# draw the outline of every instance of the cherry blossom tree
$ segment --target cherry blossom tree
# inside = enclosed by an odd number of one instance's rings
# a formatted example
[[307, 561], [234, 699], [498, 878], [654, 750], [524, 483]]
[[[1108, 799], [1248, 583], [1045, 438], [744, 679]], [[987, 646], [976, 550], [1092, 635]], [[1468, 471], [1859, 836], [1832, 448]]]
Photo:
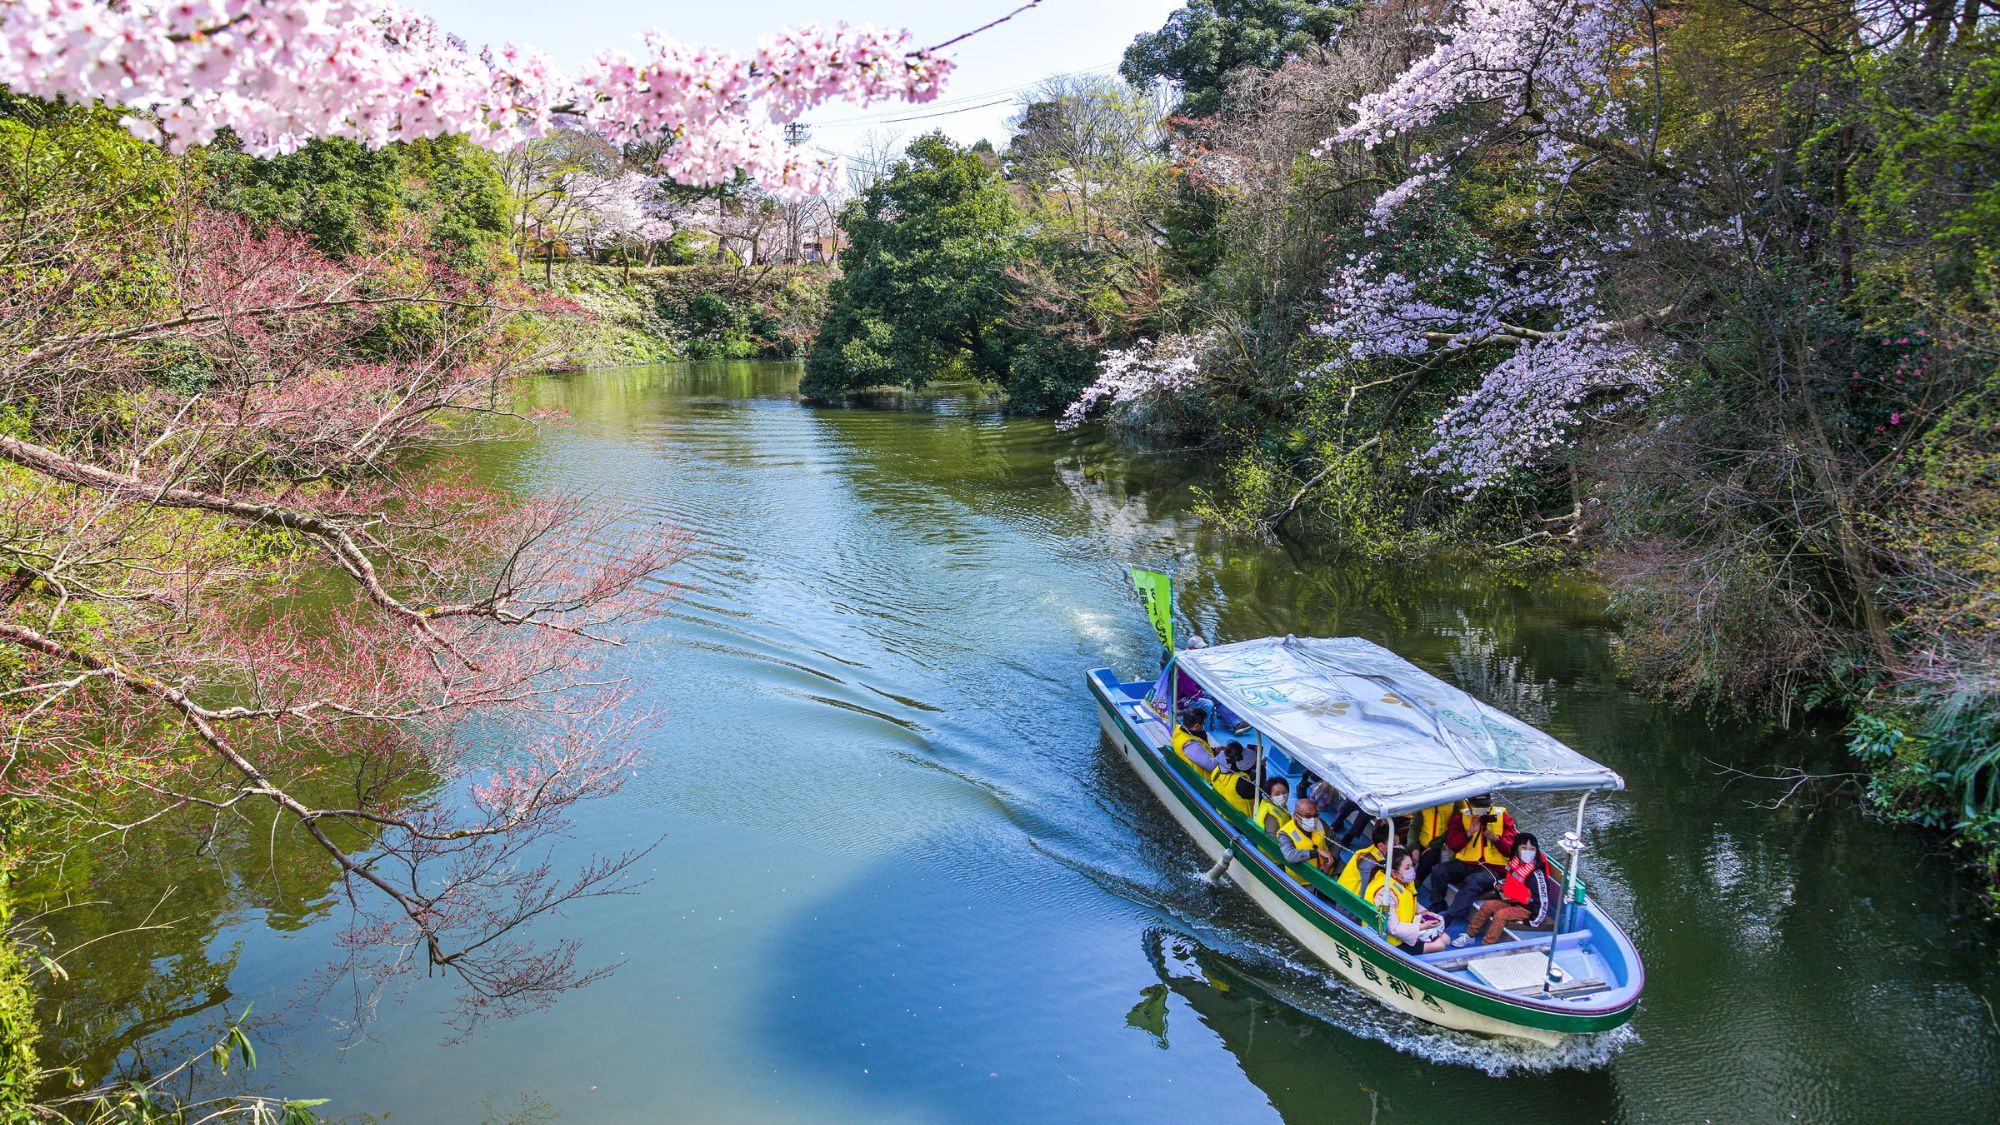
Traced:
[[657, 185], [653, 179], [635, 170], [626, 169], [607, 175], [579, 173], [566, 177], [563, 192], [573, 206], [576, 216], [571, 239], [581, 248], [591, 252], [601, 245], [614, 244], [622, 240], [635, 240], [651, 219]]
[[[1464, 0], [1436, 34], [1436, 44], [1387, 84], [1353, 103], [1354, 120], [1322, 145], [1383, 146], [1418, 133], [1443, 139], [1413, 156], [1403, 177], [1375, 197], [1365, 226], [1378, 248], [1353, 254], [1334, 271], [1326, 291], [1331, 314], [1313, 328], [1336, 345], [1324, 372], [1388, 358], [1420, 371], [1468, 353], [1490, 354], [1478, 386], [1440, 416], [1432, 458], [1470, 493], [1542, 457], [1572, 434], [1588, 412], [1658, 388], [1662, 374], [1662, 344], [1642, 337], [1673, 312], [1666, 307], [1613, 309], [1605, 282], [1612, 262], [1658, 231], [1658, 213], [1636, 206], [1608, 223], [1573, 206], [1572, 181], [1610, 168], [1646, 179], [1667, 166], [1649, 149], [1647, 122], [1629, 120], [1628, 85], [1643, 80], [1653, 9], [1631, 0]], [[1521, 166], [1532, 203], [1522, 246], [1479, 246], [1413, 273], [1400, 253], [1412, 216], [1447, 179], [1502, 144], [1525, 153]]]
[[[14, 317], [0, 374], [0, 464], [8, 482], [0, 512], [0, 641], [12, 652], [0, 704], [6, 735], [0, 789], [33, 802], [78, 844], [169, 820], [212, 835], [268, 809], [317, 842], [348, 884], [357, 914], [351, 948], [386, 967], [446, 969], [468, 983], [468, 1013], [509, 1012], [590, 979], [567, 941], [536, 950], [515, 931], [571, 900], [612, 890], [630, 857], [610, 857], [560, 875], [540, 856], [577, 801], [614, 790], [637, 754], [619, 688], [597, 670], [603, 644], [659, 609], [669, 588], [654, 577], [680, 550], [672, 527], [627, 526], [579, 501], [508, 498], [451, 469], [410, 472], [408, 456], [474, 437], [511, 414], [508, 380], [546, 361], [505, 328], [535, 302], [525, 293], [476, 287], [423, 259], [421, 231], [395, 231], [368, 255], [333, 263], [290, 232], [253, 233], [243, 221], [197, 210], [153, 248], [63, 237], [70, 216], [10, 230], [38, 254], [65, 252], [111, 276], [166, 260], [162, 289], [132, 309], [105, 309], [94, 277], [38, 287], [32, 271], [12, 271], [0, 297]], [[300, 597], [329, 568], [349, 585], [326, 609]]]
[[[141, 183], [109, 182], [79, 147], [34, 146], [0, 172], [0, 343], [0, 792], [29, 800], [79, 844], [173, 823], [208, 837], [265, 815], [314, 841], [341, 875], [356, 919], [346, 935], [354, 957], [390, 971], [442, 972], [462, 980], [468, 1018], [530, 1008], [595, 977], [568, 940], [533, 945], [524, 930], [580, 898], [617, 891], [630, 854], [556, 871], [547, 848], [580, 801], [612, 791], [635, 763], [635, 714], [604, 664], [606, 648], [663, 607], [681, 535], [574, 499], [526, 500], [496, 492], [439, 460], [449, 446], [516, 424], [510, 381], [547, 364], [520, 318], [551, 306], [523, 289], [460, 277], [424, 253], [424, 231], [405, 225], [336, 263], [296, 237], [207, 211], [170, 167]], [[768, 38], [749, 58], [649, 35], [640, 54], [608, 50], [571, 76], [528, 47], [471, 51], [422, 17], [376, 0], [191, 0], [185, 3], [0, 0], [0, 85], [35, 98], [124, 108], [123, 127], [178, 154], [230, 128], [252, 154], [282, 154], [317, 136], [374, 144], [457, 133], [504, 151], [568, 126], [654, 147], [657, 173], [700, 186], [750, 176], [781, 196], [812, 192], [836, 178], [833, 162], [783, 146], [772, 128], [827, 100], [931, 99], [951, 64], [898, 31], [809, 25]], [[593, 223], [637, 235], [650, 229], [631, 173], [610, 178]]]
[[538, 50], [512, 45], [473, 53], [425, 17], [377, 0], [186, 0], [174, 3], [101, 4], [90, 0], [0, 0], [0, 84], [37, 97], [129, 106], [128, 127], [183, 151], [230, 127], [256, 155], [289, 152], [310, 137], [344, 137], [372, 145], [416, 137], [462, 134], [485, 146], [506, 150], [572, 121], [621, 143], [674, 137], [658, 161], [660, 173], [696, 186], [722, 183], [744, 170], [780, 194], [819, 191], [839, 174], [832, 159], [783, 144], [771, 129], [832, 98], [863, 104], [893, 98], [921, 102], [935, 97], [952, 64], [933, 50], [914, 48], [907, 32], [810, 24], [766, 38], [751, 56], [686, 45], [657, 32], [647, 33], [641, 54], [606, 49], [576, 75], [566, 75]]

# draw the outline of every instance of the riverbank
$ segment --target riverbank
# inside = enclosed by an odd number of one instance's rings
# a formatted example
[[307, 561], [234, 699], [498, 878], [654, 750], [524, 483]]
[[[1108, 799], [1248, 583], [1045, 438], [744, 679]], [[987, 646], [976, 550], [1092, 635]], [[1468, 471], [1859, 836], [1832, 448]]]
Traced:
[[568, 262], [553, 269], [551, 292], [574, 305], [584, 315], [563, 318], [550, 327], [568, 342], [562, 365], [567, 369], [627, 365], [685, 359], [788, 359], [802, 355], [815, 335], [825, 311], [832, 270], [819, 266], [742, 266], [709, 264], [642, 268]]

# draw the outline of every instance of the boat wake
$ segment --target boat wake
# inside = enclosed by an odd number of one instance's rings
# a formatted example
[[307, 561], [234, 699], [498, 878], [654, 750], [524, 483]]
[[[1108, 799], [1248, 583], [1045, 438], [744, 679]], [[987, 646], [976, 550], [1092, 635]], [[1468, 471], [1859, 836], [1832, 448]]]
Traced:
[[1150, 936], [1161, 956], [1155, 965], [1164, 973], [1204, 983], [1218, 977], [1232, 978], [1282, 1005], [1350, 1035], [1373, 1040], [1429, 1062], [1468, 1067], [1492, 1076], [1600, 1068], [1642, 1040], [1631, 1023], [1603, 1033], [1570, 1036], [1555, 1046], [1511, 1038], [1491, 1037], [1441, 1027], [1391, 1009], [1342, 981], [1337, 974], [1306, 959], [1278, 932], [1247, 933], [1269, 925], [1254, 908], [1234, 909], [1218, 896], [1234, 893], [1227, 884], [1211, 889], [1201, 879], [1205, 869], [1185, 871], [1185, 878], [1167, 895], [1113, 874], [1077, 866], [1109, 889], [1158, 912], [1195, 950], [1179, 955], [1171, 950], [1175, 943]]
[[1295, 1007], [1349, 1033], [1380, 1042], [1427, 1061], [1476, 1069], [1494, 1077], [1517, 1073], [1544, 1073], [1561, 1070], [1590, 1070], [1608, 1065], [1612, 1059], [1640, 1040], [1630, 1023], [1607, 1032], [1571, 1036], [1552, 1046], [1519, 1039], [1490, 1037], [1439, 1027], [1390, 1010], [1335, 979], [1321, 978], [1317, 989], [1326, 995], [1317, 1001], [1310, 997], [1291, 1001]]
[[1342, 981], [1336, 974], [1300, 957], [1296, 950], [1277, 944], [1284, 939], [1262, 940], [1235, 933], [1211, 933], [1212, 925], [1194, 922], [1195, 939], [1230, 956], [1259, 989], [1273, 1000], [1352, 1035], [1373, 1040], [1430, 1062], [1469, 1067], [1495, 1077], [1511, 1074], [1597, 1069], [1641, 1040], [1631, 1023], [1603, 1033], [1571, 1036], [1555, 1046], [1510, 1038], [1486, 1036], [1444, 1028], [1391, 1009]]

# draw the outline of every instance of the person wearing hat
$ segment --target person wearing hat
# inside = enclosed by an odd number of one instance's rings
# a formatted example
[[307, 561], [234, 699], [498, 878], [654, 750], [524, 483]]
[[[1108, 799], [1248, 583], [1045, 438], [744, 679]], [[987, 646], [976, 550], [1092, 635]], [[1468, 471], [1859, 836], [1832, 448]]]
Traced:
[[1517, 825], [1507, 809], [1494, 805], [1490, 793], [1472, 797], [1447, 826], [1445, 844], [1450, 857], [1435, 866], [1424, 886], [1433, 909], [1442, 909], [1446, 917], [1468, 918], [1480, 895], [1500, 883], [1514, 850]]
[[1234, 741], [1224, 742], [1218, 740], [1215, 746], [1215, 764], [1208, 776], [1211, 784], [1225, 801], [1247, 817], [1251, 816], [1259, 793], [1255, 783], [1257, 755], [1254, 748]]

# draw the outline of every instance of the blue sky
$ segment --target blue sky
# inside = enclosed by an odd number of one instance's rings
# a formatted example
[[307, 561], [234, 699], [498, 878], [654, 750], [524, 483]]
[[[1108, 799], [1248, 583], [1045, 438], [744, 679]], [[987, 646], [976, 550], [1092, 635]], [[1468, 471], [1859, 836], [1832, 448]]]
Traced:
[[[640, 3], [624, 0], [402, 0], [474, 45], [513, 42], [537, 46], [568, 67], [575, 67], [603, 46], [638, 48], [637, 34], [654, 26], [680, 40], [748, 51], [763, 34], [799, 23], [816, 21], [908, 27], [922, 44], [940, 43], [1018, 7], [1021, 0], [712, 0], [701, 3]], [[1042, 5], [951, 49], [959, 67], [937, 104], [926, 106], [887, 104], [862, 109], [830, 104], [808, 117], [817, 144], [846, 154], [870, 130], [895, 130], [911, 135], [937, 126], [964, 143], [985, 137], [1004, 144], [1005, 121], [1020, 90], [1054, 74], [1088, 71], [1111, 72], [1134, 35], [1157, 28], [1181, 0], [1043, 0]], [[922, 113], [941, 115], [905, 121]]]

